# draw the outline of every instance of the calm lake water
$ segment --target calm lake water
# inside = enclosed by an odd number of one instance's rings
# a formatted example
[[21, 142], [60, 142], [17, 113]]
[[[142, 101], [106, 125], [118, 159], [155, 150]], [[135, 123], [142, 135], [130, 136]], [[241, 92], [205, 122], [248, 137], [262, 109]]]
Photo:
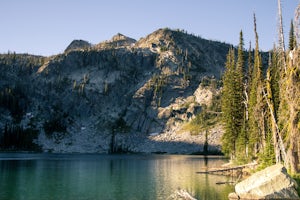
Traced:
[[171, 155], [118, 155], [62, 154], [38, 154], [0, 153], [0, 200], [98, 200], [166, 200], [179, 188], [184, 189], [200, 200], [206, 200], [227, 199], [227, 194], [233, 191], [233, 186], [224, 184], [219, 186], [216, 182], [227, 181], [231, 179], [223, 176], [200, 174], [195, 173], [202, 170], [205, 166], [212, 167], [217, 167], [227, 161], [221, 157], [209, 157], [207, 161], [201, 156]]

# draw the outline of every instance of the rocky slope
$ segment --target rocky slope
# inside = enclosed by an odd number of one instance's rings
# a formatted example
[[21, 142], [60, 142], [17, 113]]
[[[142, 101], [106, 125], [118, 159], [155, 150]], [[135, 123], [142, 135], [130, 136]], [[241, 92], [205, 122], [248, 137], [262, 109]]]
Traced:
[[[146, 152], [189, 153], [202, 152], [206, 141], [209, 150], [214, 152], [220, 150], [220, 138], [222, 134], [222, 127], [218, 124], [210, 130], [191, 134], [188, 130], [183, 130], [182, 126], [196, 117], [201, 111], [204, 105], [210, 105], [213, 95], [218, 91], [207, 84], [213, 77], [218, 79], [222, 73], [229, 45], [223, 43], [206, 40], [177, 30], [161, 29], [137, 41], [119, 33], [110, 40], [91, 46], [86, 41], [75, 41], [70, 44], [65, 53], [50, 57], [39, 57], [39, 56], [7, 54], [0, 57], [1, 78], [0, 83], [0, 128], [5, 136], [9, 128], [17, 126], [24, 130], [34, 131], [37, 135], [35, 142], [45, 151], [60, 152], [112, 152], [117, 151]], [[10, 98], [14, 102], [14, 106], [5, 100]]]

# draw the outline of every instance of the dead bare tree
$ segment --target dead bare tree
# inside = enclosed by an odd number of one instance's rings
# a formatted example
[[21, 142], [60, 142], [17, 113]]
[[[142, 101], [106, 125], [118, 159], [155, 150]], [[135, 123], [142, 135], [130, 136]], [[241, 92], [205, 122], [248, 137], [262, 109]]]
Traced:
[[286, 71], [286, 67], [285, 50], [284, 33], [283, 28], [282, 11], [281, 4], [281, 0], [278, 0], [278, 25], [279, 47], [281, 56], [280, 57], [282, 63], [284, 67], [285, 73]]

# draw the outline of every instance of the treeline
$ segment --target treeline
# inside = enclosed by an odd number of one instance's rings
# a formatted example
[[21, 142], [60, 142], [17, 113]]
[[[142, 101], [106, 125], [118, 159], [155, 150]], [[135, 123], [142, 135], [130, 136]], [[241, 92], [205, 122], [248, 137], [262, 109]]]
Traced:
[[[222, 146], [223, 152], [236, 162], [243, 163], [249, 162], [255, 159], [264, 167], [276, 163], [282, 163], [289, 169], [292, 174], [298, 172], [300, 140], [300, 49], [297, 45], [293, 23], [291, 25], [289, 40], [289, 49], [285, 51], [283, 37], [280, 37], [279, 46], [274, 48], [269, 55], [269, 62], [267, 71], [263, 71], [261, 54], [259, 50], [258, 35], [256, 27], [256, 19], [254, 14], [255, 47], [253, 52], [250, 44], [248, 59], [245, 61], [243, 34], [241, 30], [240, 35], [240, 40], [237, 52], [232, 48], [228, 51], [227, 60], [225, 66], [226, 70], [223, 77], [222, 109], [225, 132], [222, 139]], [[282, 31], [282, 22], [279, 30]]]
[[0, 66], [1, 70], [6, 71], [12, 71], [17, 72], [18, 76], [23, 75], [29, 75], [36, 72], [39, 67], [45, 62], [45, 57], [32, 55], [26, 54], [17, 54], [14, 52], [9, 52], [6, 54], [0, 54]]
[[3, 132], [0, 136], [0, 150], [14, 150], [12, 151], [19, 150], [31, 150], [35, 151], [39, 150], [39, 146], [33, 142], [35, 141], [33, 140], [37, 139], [38, 133], [38, 131], [30, 128], [25, 129], [22, 127], [18, 125], [10, 124], [6, 124]]
[[28, 102], [27, 98], [22, 90], [22, 86], [18, 85], [13, 88], [8, 87], [2, 90], [0, 90], [0, 107], [2, 107], [10, 111], [11, 114], [15, 121], [15, 122], [19, 122], [24, 113], [25, 108], [26, 109]]

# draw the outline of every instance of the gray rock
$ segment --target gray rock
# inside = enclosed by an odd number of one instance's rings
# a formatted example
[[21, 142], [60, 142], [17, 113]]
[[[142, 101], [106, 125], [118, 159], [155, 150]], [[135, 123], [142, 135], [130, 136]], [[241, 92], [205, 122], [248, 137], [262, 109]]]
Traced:
[[75, 50], [86, 49], [91, 47], [92, 46], [89, 42], [82, 40], [73, 40], [66, 49], [65, 52], [67, 52]]
[[105, 41], [100, 43], [95, 46], [96, 49], [115, 48], [119, 48], [128, 47], [130, 48], [133, 47], [136, 42], [136, 40], [132, 38], [126, 36], [122, 34], [119, 33], [114, 36], [113, 36], [111, 40]]
[[252, 175], [250, 177], [239, 183], [235, 187], [235, 194], [230, 194], [228, 198], [235, 199], [237, 195], [239, 199], [299, 199], [296, 189], [298, 187], [296, 182], [287, 174], [287, 171], [282, 164], [278, 164], [269, 167]]
[[198, 200], [195, 198], [185, 190], [181, 189], [177, 189], [179, 190], [176, 190], [173, 194], [168, 197], [168, 200]]

